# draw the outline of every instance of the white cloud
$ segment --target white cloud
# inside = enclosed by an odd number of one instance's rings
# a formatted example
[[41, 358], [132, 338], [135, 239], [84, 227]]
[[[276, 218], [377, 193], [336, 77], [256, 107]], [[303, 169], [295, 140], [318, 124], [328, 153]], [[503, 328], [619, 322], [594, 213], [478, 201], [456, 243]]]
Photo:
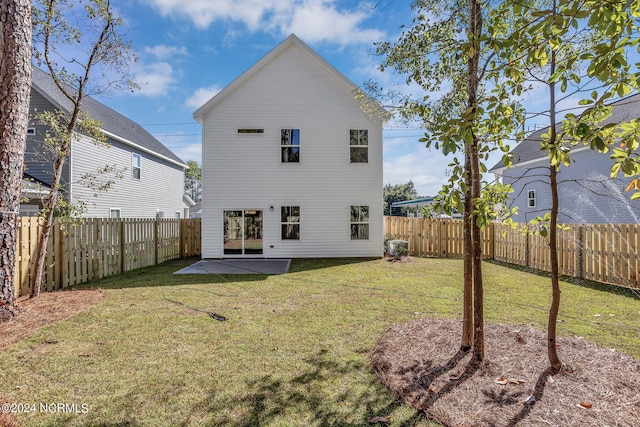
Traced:
[[357, 43], [377, 41], [384, 38], [385, 33], [379, 30], [363, 28], [363, 23], [368, 17], [366, 9], [360, 5], [357, 10], [339, 9], [337, 0], [190, 0], [186, 2], [182, 0], [144, 0], [164, 16], [179, 16], [187, 18], [199, 29], [206, 29], [213, 23], [219, 21], [231, 21], [244, 24], [249, 31], [256, 32], [262, 30], [273, 31], [285, 36], [292, 32], [309, 42], [329, 41], [344, 45]]
[[427, 150], [420, 143], [414, 142], [417, 148], [406, 154], [384, 161], [383, 169], [384, 181], [385, 184], [402, 184], [412, 180], [420, 196], [434, 196], [441, 189], [443, 184], [447, 181], [446, 173], [448, 161], [441, 153], [433, 150]]
[[144, 53], [149, 54], [155, 56], [159, 60], [165, 60], [174, 58], [177, 56], [182, 56], [188, 54], [186, 47], [181, 47], [162, 45], [155, 45], [157, 46], [150, 47], [148, 46], [144, 48]]
[[174, 76], [174, 71], [170, 64], [166, 62], [156, 62], [147, 64], [136, 63], [132, 68], [135, 79], [141, 90], [134, 91], [134, 94], [151, 97], [155, 97], [167, 94], [176, 80]]
[[192, 96], [188, 98], [185, 102], [186, 106], [197, 109], [203, 105], [219, 92], [220, 92], [220, 88], [214, 85], [214, 86], [199, 88], [194, 92]]
[[285, 34], [294, 33], [306, 41], [311, 43], [315, 42], [330, 41], [345, 45], [356, 43], [369, 43], [384, 39], [385, 33], [375, 29], [362, 29], [362, 23], [368, 18], [363, 11], [338, 11], [331, 2], [319, 0], [302, 4], [292, 10], [290, 15], [285, 13], [280, 17], [285, 19], [279, 25], [281, 33]]

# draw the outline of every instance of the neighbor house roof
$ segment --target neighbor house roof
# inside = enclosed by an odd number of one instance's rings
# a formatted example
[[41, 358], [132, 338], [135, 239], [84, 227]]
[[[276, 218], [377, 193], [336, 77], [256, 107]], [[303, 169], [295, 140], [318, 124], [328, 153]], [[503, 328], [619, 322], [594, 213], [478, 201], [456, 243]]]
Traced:
[[391, 205], [392, 208], [401, 207], [415, 207], [426, 206], [434, 203], [434, 197], [425, 197], [423, 198], [415, 199], [396, 202]]
[[[113, 139], [181, 167], [187, 167], [182, 160], [155, 138], [140, 125], [97, 101], [90, 96], [86, 96], [83, 100], [82, 107], [94, 120], [98, 120], [105, 135]], [[50, 75], [36, 67], [33, 67], [32, 78], [32, 86], [59, 109], [68, 112], [73, 108], [70, 100], [66, 98], [58, 88]]]
[[[514, 158], [514, 166], [547, 158], [547, 153], [541, 150], [542, 135], [549, 131], [549, 127], [538, 130], [532, 133], [515, 147], [511, 152]], [[609, 104], [613, 106], [612, 115], [601, 124], [628, 122], [627, 121], [640, 118], [640, 92], [635, 94], [621, 99]], [[504, 161], [500, 161], [489, 170], [495, 173], [500, 173], [505, 167]], [[558, 130], [561, 125], [557, 124]]]
[[[322, 66], [331, 73], [346, 86], [355, 89], [359, 87], [352, 82], [344, 75], [318, 54], [294, 34], [293, 33], [242, 74], [193, 113], [194, 118], [201, 123], [206, 113], [225, 99], [246, 81], [250, 79], [258, 72], [289, 47], [294, 45], [300, 48]], [[375, 106], [376, 115], [385, 120], [388, 116], [388, 112], [375, 100], [365, 95], [366, 102]]]

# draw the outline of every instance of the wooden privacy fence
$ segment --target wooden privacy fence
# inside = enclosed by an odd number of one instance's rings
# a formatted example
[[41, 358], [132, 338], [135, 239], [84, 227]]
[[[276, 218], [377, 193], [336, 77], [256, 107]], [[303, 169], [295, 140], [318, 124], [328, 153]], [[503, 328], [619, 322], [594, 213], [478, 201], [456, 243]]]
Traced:
[[[560, 274], [633, 288], [640, 288], [640, 224], [568, 224], [558, 234], [558, 253]], [[385, 217], [385, 238], [408, 240], [410, 253], [415, 256], [452, 257], [461, 257], [463, 253], [462, 220], [441, 219], [433, 220], [418, 218], [393, 217]], [[547, 271], [551, 270], [548, 238], [520, 232], [521, 226], [514, 229], [498, 223], [492, 223], [483, 231], [483, 258]]]
[[[89, 281], [164, 262], [173, 259], [201, 255], [201, 219], [131, 219], [85, 218], [78, 224], [56, 222], [51, 232], [46, 252], [45, 270], [41, 290], [50, 291], [64, 288]], [[35, 217], [22, 217], [18, 234], [15, 283], [17, 296], [27, 295], [34, 268], [38, 238], [42, 225], [42, 219]]]

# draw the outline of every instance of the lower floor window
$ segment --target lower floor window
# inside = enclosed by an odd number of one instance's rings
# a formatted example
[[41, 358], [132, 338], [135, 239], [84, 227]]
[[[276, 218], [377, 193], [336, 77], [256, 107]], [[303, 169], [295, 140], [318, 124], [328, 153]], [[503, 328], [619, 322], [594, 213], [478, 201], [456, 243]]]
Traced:
[[119, 208], [110, 208], [110, 218], [115, 218], [117, 219], [121, 217], [121, 209]]
[[281, 206], [281, 239], [286, 240], [300, 240], [300, 206]]
[[351, 240], [369, 240], [369, 206], [350, 206], [350, 236]]

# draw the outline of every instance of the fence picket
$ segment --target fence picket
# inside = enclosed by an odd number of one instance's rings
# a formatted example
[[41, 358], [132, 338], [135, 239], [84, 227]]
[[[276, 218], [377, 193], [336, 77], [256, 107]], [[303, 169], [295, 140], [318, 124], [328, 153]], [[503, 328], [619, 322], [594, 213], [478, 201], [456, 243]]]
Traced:
[[[87, 218], [82, 223], [74, 224], [56, 222], [52, 230], [46, 252], [46, 262], [41, 291], [57, 290], [99, 278], [106, 277], [136, 268], [143, 267], [181, 257], [181, 250], [187, 257], [201, 255], [201, 219], [166, 219], [162, 220]], [[36, 217], [22, 217], [19, 223], [15, 275], [16, 297], [27, 295], [35, 263], [36, 252], [42, 221]], [[154, 230], [157, 226], [158, 237], [154, 239]]]
[[[561, 274], [628, 287], [640, 288], [640, 225], [636, 224], [612, 225], [606, 224], [573, 224], [558, 232], [558, 251], [559, 269]], [[460, 257], [463, 255], [462, 221], [458, 220], [397, 217], [385, 217], [385, 239], [409, 240], [410, 253], [415, 256]], [[509, 226], [496, 223], [486, 228], [483, 233], [483, 257], [512, 264], [526, 266], [550, 272], [551, 264], [547, 238], [534, 234], [522, 233], [519, 226], [512, 230]], [[417, 233], [410, 230], [422, 230]]]

